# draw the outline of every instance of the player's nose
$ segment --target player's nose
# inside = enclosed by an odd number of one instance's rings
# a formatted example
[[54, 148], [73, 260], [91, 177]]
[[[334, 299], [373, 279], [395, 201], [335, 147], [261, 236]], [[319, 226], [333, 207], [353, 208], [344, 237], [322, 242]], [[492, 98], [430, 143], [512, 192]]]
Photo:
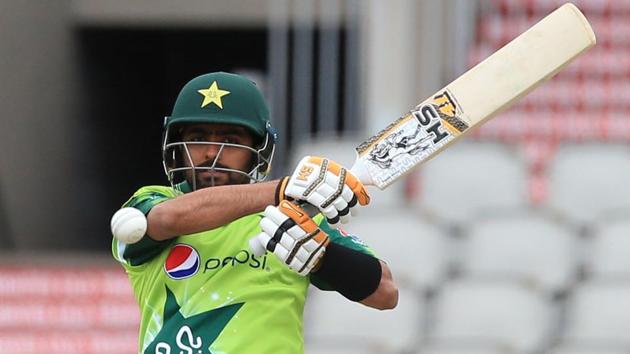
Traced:
[[222, 149], [222, 146], [218, 144], [207, 144], [205, 147], [204, 153], [207, 160], [218, 158], [220, 154]]

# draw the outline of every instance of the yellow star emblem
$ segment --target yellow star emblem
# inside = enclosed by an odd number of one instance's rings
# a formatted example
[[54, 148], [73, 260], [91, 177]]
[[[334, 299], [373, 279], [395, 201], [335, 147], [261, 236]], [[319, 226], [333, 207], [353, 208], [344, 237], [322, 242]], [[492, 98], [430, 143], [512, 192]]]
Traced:
[[201, 106], [202, 109], [211, 103], [213, 103], [219, 107], [219, 108], [223, 109], [222, 101], [221, 98], [226, 95], [230, 94], [230, 92], [226, 90], [221, 90], [218, 86], [216, 81], [213, 81], [209, 88], [205, 89], [198, 90], [198, 94], [199, 93], [204, 96]]

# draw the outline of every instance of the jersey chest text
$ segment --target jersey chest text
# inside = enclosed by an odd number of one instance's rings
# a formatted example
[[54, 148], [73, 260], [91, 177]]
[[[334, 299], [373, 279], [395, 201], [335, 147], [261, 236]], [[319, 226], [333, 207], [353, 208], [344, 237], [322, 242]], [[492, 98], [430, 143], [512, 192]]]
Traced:
[[167, 276], [174, 280], [186, 279], [198, 275], [202, 275], [211, 276], [217, 272], [226, 271], [239, 271], [239, 272], [256, 270], [261, 271], [265, 270], [269, 272], [268, 259], [268, 254], [261, 257], [255, 256], [250, 250], [243, 248], [235, 248], [221, 247], [216, 249], [215, 248], [197, 244], [185, 243], [186, 239], [182, 239], [183, 242], [176, 243], [167, 250], [168, 254], [164, 262], [164, 271]]

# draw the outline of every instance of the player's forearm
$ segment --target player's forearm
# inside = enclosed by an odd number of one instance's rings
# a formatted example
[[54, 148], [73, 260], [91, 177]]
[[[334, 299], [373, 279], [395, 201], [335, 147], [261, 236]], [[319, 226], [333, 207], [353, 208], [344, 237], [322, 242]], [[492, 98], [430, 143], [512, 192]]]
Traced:
[[262, 211], [268, 205], [275, 203], [275, 192], [278, 180], [264, 183], [241, 185], [220, 186], [198, 190], [164, 202], [157, 205], [149, 212], [147, 234], [155, 240], [163, 240], [179, 236], [213, 229], [229, 223], [241, 217]]
[[359, 303], [380, 310], [392, 309], [396, 307], [398, 302], [398, 289], [394, 282], [390, 271], [386, 263], [380, 261], [382, 269], [380, 285], [378, 287], [373, 293]]

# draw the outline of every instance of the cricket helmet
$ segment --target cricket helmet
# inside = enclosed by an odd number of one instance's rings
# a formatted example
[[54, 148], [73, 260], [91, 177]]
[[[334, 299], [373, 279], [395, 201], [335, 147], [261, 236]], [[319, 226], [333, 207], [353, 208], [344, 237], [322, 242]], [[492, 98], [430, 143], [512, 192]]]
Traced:
[[[277, 138], [277, 134], [271, 125], [269, 118], [269, 109], [260, 91], [254, 82], [240, 75], [222, 72], [215, 72], [198, 76], [187, 83], [181, 90], [177, 98], [171, 115], [165, 118], [162, 149], [164, 170], [172, 186], [176, 186], [185, 181], [186, 172], [192, 170], [195, 177], [195, 170], [212, 168], [225, 172], [235, 172], [249, 177], [251, 183], [259, 182], [265, 179], [270, 171]], [[217, 167], [205, 167], [193, 166], [188, 149], [189, 144], [211, 144], [220, 145], [220, 152], [226, 146], [242, 148], [252, 152], [253, 158], [249, 171], [242, 171]], [[181, 140], [181, 129], [186, 125], [203, 123], [230, 124], [245, 127], [254, 137], [254, 146], [216, 142], [185, 142]], [[192, 190], [196, 189], [196, 177], [191, 182]], [[220, 154], [214, 159], [219, 161]], [[184, 159], [189, 159], [187, 165]]]

